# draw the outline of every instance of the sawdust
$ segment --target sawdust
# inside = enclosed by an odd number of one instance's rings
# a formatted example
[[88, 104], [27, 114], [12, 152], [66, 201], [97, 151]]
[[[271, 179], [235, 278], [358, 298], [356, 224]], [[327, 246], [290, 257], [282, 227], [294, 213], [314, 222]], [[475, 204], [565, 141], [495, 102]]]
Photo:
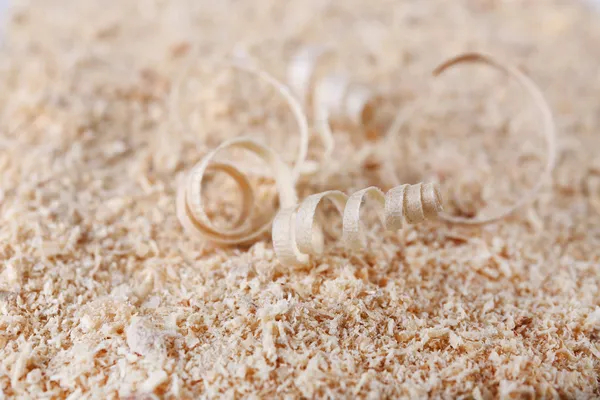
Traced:
[[[537, 397], [594, 398], [599, 395], [600, 345], [600, 244], [598, 131], [600, 127], [600, 29], [597, 12], [583, 4], [562, 1], [342, 2], [260, 0], [253, 2], [50, 0], [16, 3], [1, 56], [0, 215], [0, 392], [5, 398], [299, 397], [437, 397], [508, 398]], [[174, 211], [177, 182], [199, 159], [227, 139], [246, 133], [271, 145], [291, 165], [298, 149], [293, 117], [270, 87], [201, 68], [225, 54], [249, 54], [282, 80], [289, 60], [302, 45], [332, 42], [352, 81], [387, 89], [394, 110], [417, 97], [436, 64], [462, 51], [482, 50], [519, 65], [539, 84], [557, 117], [559, 152], [552, 185], [544, 190], [535, 204], [501, 223], [478, 229], [427, 223], [395, 235], [372, 223], [366, 250], [351, 255], [338, 247], [313, 260], [309, 268], [290, 270], [276, 262], [267, 233], [250, 247], [222, 248], [185, 236]], [[446, 76], [436, 99], [411, 117], [401, 131], [401, 145], [392, 161], [382, 156], [376, 135], [367, 136], [357, 127], [334, 127], [336, 154], [327, 167], [298, 184], [301, 198], [330, 188], [350, 192], [373, 185], [388, 189], [394, 185], [388, 166], [407, 184], [436, 178], [449, 196], [449, 211], [466, 217], [509, 201], [539, 175], [543, 142], [533, 134], [536, 122], [519, 90], [501, 75], [474, 68]], [[200, 93], [193, 92], [179, 124], [169, 114], [168, 93], [178, 71], [191, 62], [199, 64], [193, 78], [204, 86]], [[229, 214], [238, 199], [232, 182], [215, 180], [207, 202], [208, 217]], [[266, 204], [274, 197], [273, 180], [258, 167], [251, 181]], [[376, 212], [364, 214], [365, 222], [377, 220]]]

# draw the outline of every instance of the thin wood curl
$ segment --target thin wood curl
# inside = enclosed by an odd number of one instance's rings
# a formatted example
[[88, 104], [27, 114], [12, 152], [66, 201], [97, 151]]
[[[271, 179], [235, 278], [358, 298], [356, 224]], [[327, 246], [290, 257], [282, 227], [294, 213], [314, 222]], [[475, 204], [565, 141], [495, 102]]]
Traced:
[[547, 160], [539, 178], [533, 186], [523, 194], [511, 205], [501, 209], [490, 217], [476, 218], [467, 218], [454, 216], [444, 213], [439, 214], [440, 219], [456, 224], [473, 225], [481, 225], [491, 223], [503, 219], [512, 214], [522, 207], [534, 201], [537, 194], [550, 178], [556, 161], [556, 130], [551, 110], [543, 94], [534, 82], [517, 68], [505, 64], [488, 55], [477, 53], [466, 53], [449, 59], [434, 69], [433, 76], [438, 76], [453, 66], [465, 63], [482, 63], [493, 67], [507, 74], [516, 80], [525, 90], [529, 94], [538, 110], [541, 118], [543, 135], [546, 141]]
[[299, 205], [281, 210], [274, 219], [272, 234], [274, 250], [281, 263], [288, 265], [304, 265], [308, 263], [311, 255], [320, 254], [323, 250], [323, 236], [316, 217], [317, 208], [323, 200], [330, 200], [342, 217], [342, 241], [346, 247], [356, 250], [362, 248], [364, 240], [362, 232], [361, 213], [366, 197], [372, 198], [379, 207], [383, 208], [383, 222], [387, 230], [396, 230], [401, 229], [404, 223], [415, 224], [428, 220], [435, 219], [442, 210], [442, 200], [437, 185], [420, 183], [413, 185], [400, 185], [385, 193], [376, 187], [370, 187], [356, 192], [349, 196], [339, 191], [333, 190], [311, 195], [304, 199]]
[[[536, 183], [516, 200], [512, 205], [502, 208], [489, 217], [469, 218], [455, 216], [440, 212], [439, 218], [450, 223], [464, 225], [484, 225], [502, 220], [533, 201], [543, 186], [550, 179], [556, 160], [556, 129], [550, 108], [544, 96], [538, 87], [533, 81], [517, 68], [506, 64], [489, 55], [473, 52], [458, 55], [444, 62], [434, 69], [433, 76], [437, 77], [450, 68], [465, 63], [481, 63], [492, 67], [507, 74], [521, 85], [532, 99], [539, 112], [543, 135], [546, 142], [547, 157], [545, 165]], [[406, 121], [408, 117], [416, 112], [418, 102], [398, 113], [396, 118], [388, 131], [384, 142], [388, 149], [396, 148], [389, 142], [394, 142], [401, 127]]]
[[[322, 58], [331, 54], [331, 46], [307, 46], [300, 49], [292, 59], [288, 66], [287, 75], [288, 84], [303, 103], [312, 107], [314, 116], [316, 120], [317, 132], [324, 147], [324, 151], [321, 160], [328, 160], [333, 153], [335, 142], [330, 124], [331, 118], [346, 119], [355, 124], [363, 124], [363, 117], [367, 109], [379, 95], [366, 86], [351, 82], [347, 76], [342, 74], [329, 74], [321, 77], [316, 76], [315, 72]], [[309, 174], [316, 170], [307, 170]]]
[[[273, 149], [251, 138], [243, 137], [228, 140], [206, 155], [188, 173], [179, 187], [177, 197], [177, 217], [188, 234], [202, 237], [221, 244], [247, 244], [268, 229], [277, 211], [277, 208], [252, 219], [256, 208], [253, 189], [245, 173], [233, 164], [213, 161], [218, 154], [228, 149], [237, 148], [253, 153], [266, 163], [273, 174], [281, 207], [290, 207], [298, 202], [295, 187], [296, 181], [306, 165], [306, 160], [308, 141], [308, 124], [301, 106], [286, 87], [266, 72], [246, 65], [230, 63], [226, 65], [249, 73], [263, 80], [276, 89], [288, 104], [296, 119], [300, 134], [300, 148], [293, 169], [289, 167]], [[224, 172], [236, 182], [242, 193], [242, 209], [237, 218], [226, 228], [220, 228], [214, 225], [205, 211], [202, 195], [203, 184], [205, 173], [213, 171]], [[173, 93], [178, 96], [177, 88]]]

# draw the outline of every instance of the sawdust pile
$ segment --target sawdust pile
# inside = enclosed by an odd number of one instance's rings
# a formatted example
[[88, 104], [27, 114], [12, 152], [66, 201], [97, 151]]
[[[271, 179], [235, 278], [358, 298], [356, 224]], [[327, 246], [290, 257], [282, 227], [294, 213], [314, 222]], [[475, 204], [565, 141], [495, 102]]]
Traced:
[[[0, 263], [0, 398], [153, 398], [242, 397], [444, 397], [501, 398], [534, 396], [588, 398], [599, 396], [600, 348], [600, 74], [600, 27], [598, 14], [588, 5], [562, 1], [294, 1], [80, 1], [50, 0], [16, 3], [0, 59]], [[397, 233], [384, 232], [373, 213], [364, 217], [370, 240], [366, 251], [349, 253], [335, 246], [304, 269], [287, 269], [276, 262], [267, 234], [248, 248], [223, 249], [185, 236], [175, 217], [175, 194], [178, 180], [197, 160], [225, 139], [245, 134], [265, 141], [292, 163], [297, 143], [293, 115], [269, 87], [241, 75], [208, 67], [223, 55], [250, 56], [274, 75], [284, 77], [287, 62], [300, 46], [333, 42], [338, 64], [356, 81], [387, 90], [388, 98], [377, 117], [389, 122], [395, 109], [420, 98], [434, 65], [462, 51], [482, 50], [519, 65], [536, 81], [551, 103], [559, 130], [559, 159], [552, 181], [533, 206], [500, 223], [476, 230], [429, 223]], [[334, 127], [337, 145], [333, 159], [316, 175], [299, 183], [301, 197], [331, 188], [351, 192], [374, 184], [388, 190], [396, 174], [407, 183], [434, 180], [441, 183], [450, 213], [466, 216], [509, 202], [532, 182], [543, 165], [543, 142], [526, 98], [502, 74], [479, 67], [466, 67], [444, 77], [438, 91], [407, 122], [400, 133], [400, 148], [382, 151], [378, 132], [344, 124]], [[234, 184], [217, 176], [207, 184], [208, 214], [219, 222], [235, 217], [239, 199]], [[254, 160], [239, 160], [254, 169], [253, 182], [265, 207], [273, 207], [273, 181]], [[185, 67], [189, 88], [175, 111], [169, 107], [169, 89]], [[332, 230], [340, 223], [325, 216]], [[319, 157], [316, 141], [310, 157]]]

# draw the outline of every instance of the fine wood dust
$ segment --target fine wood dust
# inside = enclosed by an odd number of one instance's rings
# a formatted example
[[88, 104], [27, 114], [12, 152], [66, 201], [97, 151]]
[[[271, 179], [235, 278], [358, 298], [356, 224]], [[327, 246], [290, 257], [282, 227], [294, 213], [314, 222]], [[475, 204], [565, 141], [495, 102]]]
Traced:
[[[200, 397], [473, 398], [478, 399], [543, 397], [594, 398], [599, 396], [600, 338], [600, 162], [597, 150], [600, 144], [600, 28], [598, 11], [587, 3], [558, 1], [346, 1], [342, 2], [257, 0], [253, 2], [121, 0], [14, 2], [0, 57], [0, 330], [0, 393], [7, 398], [196, 398]], [[282, 81], [290, 58], [302, 45], [335, 44], [337, 64], [354, 80], [393, 93], [384, 109], [393, 111], [419, 98], [439, 62], [464, 51], [482, 51], [523, 69], [538, 84], [553, 109], [559, 133], [557, 165], [552, 178], [535, 203], [501, 222], [478, 229], [430, 223], [395, 233], [381, 229], [374, 209], [364, 213], [368, 247], [358, 253], [335, 247], [303, 269], [286, 269], [275, 259], [268, 234], [246, 247], [222, 247], [185, 235], [175, 214], [176, 187], [181, 175], [222, 141], [251, 131], [291, 161], [295, 155], [297, 130], [287, 106], [264, 85], [230, 72], [209, 70], [225, 56], [247, 54]], [[394, 185], [389, 165], [409, 184], [443, 174], [445, 188], [463, 187], [448, 210], [468, 215], [523, 189], [535, 177], [541, 143], [529, 102], [500, 74], [470, 66], [439, 78], [439, 92], [401, 129], [403, 147], [391, 160], [371, 148], [379, 142], [357, 128], [335, 127], [335, 159], [297, 186], [301, 197], [331, 188], [349, 193], [375, 184], [387, 190]], [[215, 216], [221, 203], [226, 217], [239, 199], [234, 184], [210, 186]], [[182, 96], [178, 124], [168, 99], [183, 69], [192, 66], [188, 96]], [[271, 199], [271, 180], [258, 169], [252, 180]], [[322, 223], [336, 226], [339, 217], [327, 212]]]

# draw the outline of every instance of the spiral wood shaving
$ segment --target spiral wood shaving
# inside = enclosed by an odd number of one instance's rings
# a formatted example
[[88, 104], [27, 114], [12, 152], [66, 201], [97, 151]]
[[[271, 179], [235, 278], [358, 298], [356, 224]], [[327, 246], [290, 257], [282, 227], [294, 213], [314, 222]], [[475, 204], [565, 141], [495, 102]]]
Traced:
[[[466, 63], [481, 63], [492, 67], [507, 74], [518, 82], [532, 99], [540, 115], [541, 130], [546, 143], [546, 160], [545, 165], [534, 185], [517, 199], [512, 205], [498, 210], [489, 217], [466, 218], [440, 213], [439, 218], [452, 224], [473, 225], [484, 225], [501, 220], [512, 214], [524, 206], [533, 202], [541, 188], [550, 180], [556, 160], [556, 129], [550, 108], [544, 96], [535, 83], [518, 69], [503, 63], [488, 55], [476, 53], [465, 53], [449, 59], [434, 69], [433, 75], [437, 76], [454, 66]], [[415, 105], [401, 111], [392, 125], [386, 136], [387, 142], [394, 141], [400, 128], [408, 116], [415, 111]], [[394, 144], [386, 143], [388, 149], [397, 148]]]
[[347, 76], [339, 74], [329, 74], [323, 77], [316, 76], [315, 72], [317, 67], [324, 56], [331, 54], [330, 48], [326, 46], [308, 46], [299, 50], [289, 64], [287, 74], [287, 82], [302, 103], [308, 106], [312, 104], [317, 130], [324, 147], [324, 152], [322, 159], [326, 160], [332, 155], [334, 147], [334, 140], [330, 125], [330, 119], [346, 118], [356, 125], [363, 123], [363, 117], [367, 108], [377, 96], [371, 89], [363, 85], [352, 83]]
[[272, 234], [275, 253], [281, 262], [288, 265], [302, 265], [308, 263], [310, 255], [320, 254], [323, 250], [323, 235], [316, 221], [316, 215], [317, 209], [322, 200], [327, 199], [331, 201], [342, 216], [342, 240], [347, 247], [354, 250], [360, 249], [363, 245], [363, 240], [361, 222], [361, 209], [367, 196], [371, 197], [383, 210], [383, 222], [387, 230], [398, 230], [403, 226], [403, 222], [414, 224], [428, 220], [435, 219], [442, 208], [439, 191], [437, 185], [420, 183], [415, 185], [404, 185], [398, 186], [385, 193], [376, 187], [370, 187], [356, 192], [349, 196], [339, 191], [328, 191], [308, 196], [300, 205], [281, 210], [274, 220]]
[[[260, 78], [277, 90], [291, 108], [298, 124], [300, 136], [300, 146], [294, 167], [290, 168], [273, 149], [251, 138], [241, 137], [226, 141], [209, 153], [193, 167], [179, 187], [177, 198], [177, 216], [184, 229], [190, 234], [209, 239], [214, 242], [225, 244], [236, 244], [249, 243], [269, 228], [277, 210], [271, 210], [267, 207], [257, 207], [254, 200], [254, 191], [246, 175], [233, 164], [213, 161], [218, 154], [228, 149], [238, 148], [253, 153], [266, 163], [274, 177], [279, 199], [280, 206], [289, 207], [297, 203], [295, 183], [303, 168], [305, 168], [308, 143], [308, 123], [300, 105], [287, 88], [266, 72], [245, 65], [235, 64], [226, 65], [249, 73]], [[228, 228], [219, 228], [214, 225], [206, 213], [202, 196], [203, 182], [206, 173], [218, 171], [229, 175], [238, 185], [242, 194], [242, 209], [237, 219]], [[171, 103], [175, 104], [179, 95], [180, 81], [171, 94]], [[258, 211], [258, 217], [253, 216]]]
[[[310, 256], [323, 252], [324, 236], [316, 218], [318, 207], [324, 199], [331, 201], [342, 216], [342, 240], [349, 249], [359, 249], [363, 244], [361, 221], [361, 210], [366, 198], [370, 196], [383, 210], [382, 222], [388, 230], [398, 230], [406, 223], [413, 224], [437, 218], [453, 223], [468, 224], [483, 224], [499, 220], [530, 201], [550, 174], [555, 162], [555, 132], [551, 112], [542, 95], [533, 82], [516, 69], [505, 66], [488, 56], [470, 53], [450, 59], [434, 70], [434, 75], [440, 74], [451, 66], [466, 62], [482, 62], [506, 72], [518, 80], [533, 98], [541, 114], [549, 155], [542, 177], [529, 192], [512, 206], [489, 218], [469, 219], [451, 216], [443, 213], [442, 202], [438, 186], [434, 184], [399, 185], [386, 193], [375, 187], [366, 188], [349, 196], [337, 190], [327, 191], [309, 196], [298, 205], [295, 187], [299, 176], [314, 172], [319, 165], [306, 161], [308, 142], [308, 124], [299, 102], [286, 87], [264, 71], [245, 65], [230, 65], [240, 70], [248, 72], [262, 79], [278, 91], [292, 109], [298, 124], [300, 133], [300, 146], [294, 166], [290, 168], [273, 149], [247, 137], [238, 138], [226, 141], [204, 157], [187, 175], [178, 192], [177, 203], [177, 216], [187, 232], [207, 238], [215, 242], [226, 244], [248, 243], [267, 230], [273, 221], [272, 237], [275, 254], [284, 265], [303, 265], [309, 263]], [[231, 148], [239, 148], [256, 154], [269, 166], [274, 176], [279, 198], [279, 211], [261, 207], [258, 211], [264, 212], [253, 218], [256, 208], [253, 190], [247, 176], [232, 163], [212, 161], [218, 153]], [[220, 171], [230, 176], [240, 187], [242, 195], [242, 209], [237, 219], [226, 229], [216, 227], [210, 220], [204, 209], [202, 190], [204, 176], [207, 171]], [[315, 91], [315, 110], [322, 123], [320, 133], [326, 144], [328, 156], [333, 150], [334, 144], [328, 121], [331, 112], [339, 113], [344, 100], [348, 104], [347, 80], [337, 77], [330, 77], [318, 84]], [[317, 59], [325, 50], [309, 48], [300, 53], [293, 62], [289, 74], [294, 90], [304, 101], [309, 94], [313, 70]], [[361, 97], [367, 98], [367, 94], [355, 95], [357, 105], [362, 103]], [[400, 123], [396, 123], [390, 131], [388, 138], [399, 128]], [[173, 100], [179, 95], [177, 86], [172, 92]], [[361, 108], [355, 105], [345, 110]]]
[[[441, 198], [435, 185], [402, 185], [391, 190], [386, 194], [376, 187], [370, 187], [348, 196], [338, 191], [329, 191], [309, 196], [298, 206], [295, 185], [298, 177], [307, 170], [308, 125], [300, 105], [282, 84], [265, 72], [246, 65], [232, 64], [230, 66], [250, 73], [264, 80], [277, 90], [289, 105], [295, 115], [300, 131], [301, 147], [293, 170], [282, 160], [274, 150], [250, 138], [241, 137], [226, 141], [209, 153], [191, 169], [178, 189], [177, 202], [177, 215], [186, 232], [223, 244], [238, 244], [249, 243], [268, 229], [277, 210], [265, 213], [256, 218], [252, 218], [256, 208], [253, 189], [247, 176], [231, 163], [213, 161], [216, 155], [228, 149], [237, 148], [252, 152], [261, 158], [270, 168], [274, 176], [279, 196], [279, 204], [282, 209], [275, 218], [272, 234], [275, 253], [283, 264], [307, 264], [309, 254], [317, 254], [323, 250], [323, 238], [315, 218], [318, 205], [324, 198], [332, 201], [343, 215], [343, 241], [352, 248], [360, 248], [362, 241], [360, 219], [360, 211], [365, 197], [370, 195], [384, 210], [386, 228], [399, 229], [403, 222], [416, 223], [435, 217], [441, 209]], [[205, 212], [202, 195], [203, 183], [206, 172], [218, 172], [227, 174], [237, 183], [242, 194], [241, 212], [228, 228], [217, 228]], [[177, 86], [172, 93], [172, 103], [176, 102], [180, 90]]]

